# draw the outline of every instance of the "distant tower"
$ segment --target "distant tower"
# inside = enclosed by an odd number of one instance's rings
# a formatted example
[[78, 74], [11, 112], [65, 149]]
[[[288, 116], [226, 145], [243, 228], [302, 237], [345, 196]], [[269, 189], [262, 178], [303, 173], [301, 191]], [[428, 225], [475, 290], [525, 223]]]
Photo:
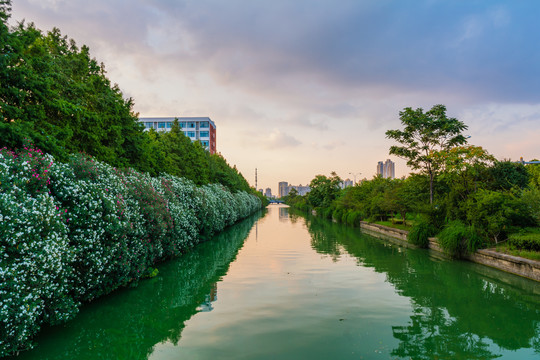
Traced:
[[257, 189], [257, 168], [255, 168], [255, 189]]
[[377, 167], [377, 175], [379, 175], [383, 178], [387, 178], [394, 179], [395, 177], [395, 163], [389, 159], [388, 158], [385, 162], [381, 161], [378, 162]]
[[384, 163], [381, 161], [379, 161], [377, 165], [377, 167], [376, 174], [382, 176], [380, 177], [384, 177]]
[[288, 195], [289, 189], [288, 182], [279, 182], [278, 185], [278, 194], [279, 198], [281, 198], [287, 195]]
[[393, 162], [389, 159], [387, 159], [384, 164], [384, 176], [382, 177], [393, 179], [395, 178], [395, 163]]

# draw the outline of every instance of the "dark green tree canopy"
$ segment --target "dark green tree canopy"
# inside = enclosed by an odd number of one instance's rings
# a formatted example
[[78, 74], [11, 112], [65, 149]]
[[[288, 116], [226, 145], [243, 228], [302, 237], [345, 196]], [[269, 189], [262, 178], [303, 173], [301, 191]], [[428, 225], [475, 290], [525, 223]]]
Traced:
[[199, 142], [192, 143], [183, 133], [176, 122], [169, 133], [146, 132], [133, 110], [133, 99], [124, 97], [117, 84], [112, 84], [106, 75], [105, 66], [92, 57], [87, 46], [78, 47], [74, 41], [65, 36], [57, 29], [44, 33], [33, 25], [22, 22], [14, 27], [8, 26], [7, 21], [10, 15], [11, 0], [0, 0], [0, 148], [5, 147], [12, 149], [22, 148], [28, 142], [61, 161], [67, 161], [69, 154], [82, 152], [118, 168], [128, 167], [155, 175], [166, 173], [187, 178], [198, 184], [221, 183], [233, 191], [251, 191], [249, 184], [236, 168], [229, 166], [222, 156], [209, 154]]
[[329, 207], [339, 194], [340, 190], [340, 184], [342, 180], [337, 175], [335, 172], [331, 172], [331, 178], [323, 175], [318, 175], [311, 181], [310, 185], [311, 191], [307, 194], [309, 203], [315, 208], [322, 207]]

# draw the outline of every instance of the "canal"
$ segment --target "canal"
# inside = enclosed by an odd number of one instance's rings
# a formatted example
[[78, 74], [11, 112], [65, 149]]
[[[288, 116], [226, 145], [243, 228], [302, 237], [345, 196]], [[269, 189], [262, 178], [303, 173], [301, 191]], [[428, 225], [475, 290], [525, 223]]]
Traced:
[[293, 215], [286, 206], [271, 205], [265, 214], [239, 223], [211, 241], [202, 244], [186, 255], [160, 265], [158, 277], [139, 282], [137, 287], [123, 289], [83, 307], [76, 319], [64, 325], [43, 329], [35, 349], [21, 354], [17, 359], [374, 359], [540, 359], [540, 286], [534, 282], [471, 263], [446, 260], [424, 250], [408, 249], [362, 234], [360, 230], [346, 227], [323, 220]]

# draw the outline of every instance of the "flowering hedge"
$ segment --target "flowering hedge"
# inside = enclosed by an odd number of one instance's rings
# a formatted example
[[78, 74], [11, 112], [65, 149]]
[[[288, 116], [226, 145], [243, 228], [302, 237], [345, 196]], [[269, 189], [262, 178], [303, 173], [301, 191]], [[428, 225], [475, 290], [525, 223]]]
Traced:
[[156, 263], [184, 252], [199, 242], [252, 213], [261, 207], [261, 202], [256, 196], [243, 192], [231, 193], [221, 185], [214, 184], [197, 187], [191, 181], [168, 175], [153, 178], [130, 169], [121, 171], [84, 155], [73, 155], [68, 163], [60, 163], [37, 149], [28, 146], [18, 152], [0, 149], [0, 357], [32, 347], [32, 338], [39, 330], [41, 325], [65, 322], [75, 316], [81, 304], [152, 274]]

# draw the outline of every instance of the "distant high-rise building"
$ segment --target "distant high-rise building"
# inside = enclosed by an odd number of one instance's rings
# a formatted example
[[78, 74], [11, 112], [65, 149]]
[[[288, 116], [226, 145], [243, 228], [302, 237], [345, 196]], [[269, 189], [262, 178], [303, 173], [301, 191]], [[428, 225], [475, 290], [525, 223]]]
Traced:
[[349, 179], [345, 179], [347, 180], [343, 180], [340, 185], [342, 189], [352, 186], [353, 186], [353, 181]]
[[143, 123], [146, 129], [153, 129], [157, 131], [170, 131], [170, 130], [175, 119], [178, 119], [180, 127], [184, 134], [193, 141], [200, 141], [201, 144], [208, 149], [211, 154], [216, 154], [216, 124], [208, 117], [156, 117], [154, 118], [139, 118], [139, 122]]
[[309, 186], [295, 185], [289, 185], [288, 182], [279, 182], [278, 185], [278, 196], [281, 198], [288, 195], [292, 189], [296, 190], [298, 195], [303, 196], [310, 192], [311, 188]]
[[279, 198], [281, 198], [287, 195], [288, 195], [289, 189], [288, 182], [279, 182], [278, 185], [278, 194]]
[[395, 178], [395, 163], [393, 162], [389, 159], [387, 159], [384, 164], [384, 173], [383, 177], [393, 179]]
[[379, 161], [377, 165], [377, 167], [376, 174], [381, 176], [382, 177], [383, 177], [384, 169], [384, 163], [383, 161]]
[[395, 163], [389, 159], [388, 158], [385, 162], [381, 161], [378, 162], [377, 167], [377, 175], [379, 175], [384, 178], [388, 178], [393, 179], [395, 178]]
[[292, 186], [289, 186], [290, 189], [294, 188], [297, 192], [298, 195], [303, 196], [310, 192], [311, 188], [308, 186], [302, 186], [301, 184], [297, 186], [290, 185]]
[[271, 188], [266, 188], [264, 195], [269, 198], [272, 198], [272, 195]]

